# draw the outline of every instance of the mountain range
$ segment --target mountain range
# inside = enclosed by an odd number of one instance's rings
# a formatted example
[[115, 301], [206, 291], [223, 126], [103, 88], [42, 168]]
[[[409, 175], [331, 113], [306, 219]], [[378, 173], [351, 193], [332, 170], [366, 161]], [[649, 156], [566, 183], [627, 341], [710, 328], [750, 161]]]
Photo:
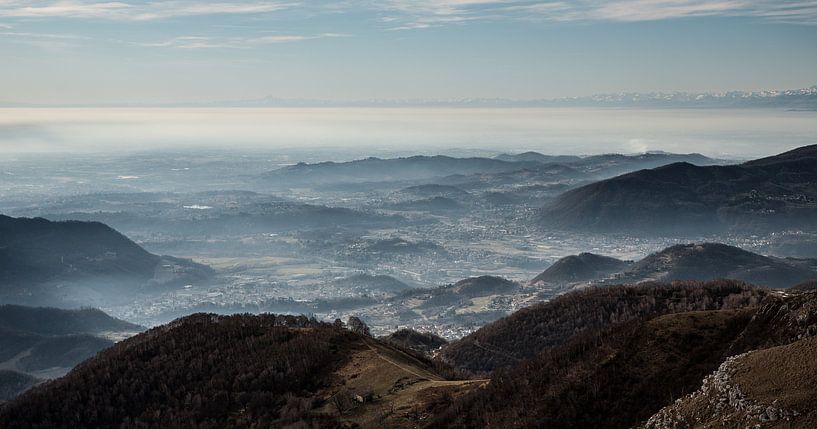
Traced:
[[1, 102], [0, 106], [5, 107], [487, 107], [624, 107], [665, 108], [773, 108], [812, 109], [817, 108], [817, 85], [808, 88], [779, 90], [709, 92], [659, 92], [639, 93], [631, 92], [600, 94], [586, 96], [543, 99], [473, 98], [434, 99], [375, 99], [341, 100], [286, 98], [270, 96], [252, 99], [198, 103], [124, 104], [85, 105], [81, 104], [55, 105], [38, 105], [23, 103]]
[[687, 154], [677, 154], [661, 152], [651, 152], [630, 155], [610, 154], [587, 156], [553, 156], [532, 152], [517, 155], [502, 154], [492, 158], [479, 157], [461, 158], [440, 155], [434, 156], [418, 156], [382, 159], [373, 157], [345, 162], [298, 163], [270, 171], [262, 177], [262, 181], [270, 186], [282, 188], [297, 186], [336, 190], [380, 190], [392, 188], [400, 191], [393, 195], [401, 200], [412, 195], [416, 198], [446, 197], [455, 200], [466, 196], [462, 191], [484, 190], [500, 186], [509, 186], [564, 183], [571, 184], [584, 183], [638, 170], [657, 167], [676, 162], [685, 162], [703, 166], [721, 164], [727, 161], [710, 158], [697, 153]]
[[458, 158], [439, 155], [437, 156], [417, 156], [402, 158], [383, 159], [374, 157], [346, 162], [323, 162], [314, 164], [300, 163], [271, 171], [266, 178], [279, 184], [308, 184], [312, 185], [331, 184], [339, 182], [364, 182], [375, 181], [379, 182], [425, 180], [457, 174], [498, 173], [538, 166], [539, 162], [512, 162], [486, 158]]

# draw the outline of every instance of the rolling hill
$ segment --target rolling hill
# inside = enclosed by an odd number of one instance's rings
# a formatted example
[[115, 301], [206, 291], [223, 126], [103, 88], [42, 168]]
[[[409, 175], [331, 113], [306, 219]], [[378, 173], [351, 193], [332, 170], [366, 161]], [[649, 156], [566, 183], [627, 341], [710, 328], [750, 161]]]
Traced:
[[651, 280], [666, 282], [678, 280], [707, 280], [719, 278], [727, 278], [741, 280], [757, 285], [775, 288], [788, 288], [810, 280], [817, 279], [817, 260], [767, 257], [743, 250], [736, 247], [715, 243], [692, 244], [676, 245], [650, 255], [637, 262], [610, 281], [621, 283], [630, 283]]
[[48, 379], [62, 376], [79, 363], [93, 356], [101, 350], [113, 345], [113, 339], [135, 334], [145, 328], [111, 317], [97, 309], [68, 310], [52, 308], [38, 308], [13, 305], [1, 305], [0, 311], [0, 390], [4, 391], [6, 400], [34, 384], [37, 379]]
[[406, 290], [392, 300], [394, 301], [407, 300], [418, 301], [421, 308], [428, 309], [438, 307], [448, 308], [455, 306], [472, 305], [471, 299], [480, 297], [499, 296], [511, 294], [520, 290], [521, 284], [496, 276], [480, 276], [461, 280], [455, 283], [433, 288], [418, 288]]
[[496, 159], [512, 162], [521, 162], [521, 161], [545, 163], [569, 163], [581, 161], [582, 158], [578, 156], [564, 155], [545, 155], [541, 153], [533, 151], [528, 151], [523, 153], [513, 154], [504, 153], [493, 157]]
[[138, 424], [165, 427], [299, 427], [322, 428], [357, 427], [414, 427], [429, 416], [416, 405], [442, 395], [454, 395], [483, 383], [476, 381], [448, 381], [440, 375], [432, 362], [418, 355], [343, 328], [339, 321], [334, 325], [314, 321], [302, 316], [248, 315], [224, 316], [195, 314], [121, 342], [79, 366], [66, 377], [35, 388], [0, 410], [0, 426], [8, 429], [41, 425], [53, 427], [117, 427]]
[[347, 183], [357, 183], [375, 181], [392, 182], [426, 180], [456, 174], [496, 173], [538, 166], [539, 162], [512, 162], [486, 158], [459, 158], [437, 155], [439, 156], [417, 156], [390, 159], [370, 158], [346, 162], [323, 162], [314, 164], [300, 163], [269, 172], [265, 177], [277, 185], [313, 185]]
[[440, 355], [441, 359], [455, 367], [477, 373], [487, 373], [497, 369], [510, 367], [551, 347], [561, 345], [578, 333], [604, 330], [614, 325], [637, 319], [678, 312], [732, 309], [751, 306], [768, 293], [741, 282], [725, 280], [706, 284], [697, 282], [681, 282], [670, 285], [652, 283], [636, 286], [615, 286], [583, 289], [562, 295], [550, 301], [527, 307], [482, 328], [443, 349]]
[[[713, 296], [726, 291], [724, 282], [683, 286], [665, 285], [651, 291], [643, 286], [631, 286], [617, 291], [623, 301], [613, 298], [602, 312], [613, 315], [632, 309], [628, 295], [635, 293], [650, 301], [649, 297], [662, 288], [673, 290], [676, 296], [665, 310], [617, 320], [608, 325], [577, 331], [563, 341], [547, 346], [537, 353], [494, 372], [485, 388], [472, 391], [450, 402], [448, 407], [436, 413], [428, 427], [477, 427], [628, 428], [645, 424], [651, 428], [811, 428], [816, 418], [812, 404], [815, 396], [814, 336], [817, 332], [817, 292], [788, 293], [755, 291], [749, 295], [722, 295], [722, 306], [707, 304]], [[529, 326], [516, 319], [505, 335], [517, 336], [517, 349], [530, 339]], [[576, 315], [574, 320], [593, 319], [596, 300], [585, 303], [587, 311]], [[484, 347], [495, 346], [494, 354], [515, 349], [499, 349], [500, 343], [484, 343]], [[705, 303], [709, 310], [690, 310]], [[547, 325], [547, 320], [540, 319], [538, 324]]]
[[779, 155], [737, 165], [717, 166], [698, 166], [685, 162], [676, 163], [652, 169], [638, 171], [587, 185], [566, 192], [544, 207], [540, 219], [540, 224], [547, 227], [603, 232], [653, 233], [719, 231], [734, 229], [749, 230], [768, 230], [778, 228], [814, 228], [817, 224], [817, 145], [799, 148]]
[[815, 373], [813, 361], [817, 331], [817, 291], [783, 292], [758, 289], [736, 281], [602, 287], [569, 294], [519, 312], [443, 349], [444, 353], [470, 343], [478, 349], [454, 355], [456, 365], [493, 367], [488, 379], [466, 378], [456, 369], [403, 347], [428, 343], [423, 335], [401, 330], [386, 342], [369, 337], [358, 319], [349, 331], [339, 319], [332, 325], [300, 316], [195, 314], [120, 342], [77, 367], [65, 377], [33, 388], [0, 409], [1, 428], [57, 427], [176, 427], [443, 428], [478, 427], [628, 428], [643, 425], [652, 428], [703, 427], [743, 428], [748, 420], [756, 428], [806, 428], [814, 426]]
[[600, 279], [614, 273], [622, 271], [632, 264], [630, 261], [623, 261], [618, 259], [590, 253], [582, 253], [578, 255], [572, 255], [562, 258], [557, 261], [546, 270], [531, 280], [531, 283], [560, 284], [566, 284], [578, 282], [586, 282]]
[[0, 305], [0, 326], [7, 329], [30, 332], [45, 335], [62, 335], [86, 333], [91, 334], [97, 334], [107, 332], [137, 331], [142, 329], [140, 326], [112, 317], [100, 310], [91, 308], [85, 308], [77, 310], [71, 310], [52, 308], [40, 308], [15, 305]]
[[214, 272], [208, 267], [188, 260], [151, 254], [123, 235], [102, 223], [73, 221], [55, 222], [40, 218], [15, 218], [0, 215], [0, 295], [0, 300], [22, 302], [55, 300], [56, 289], [46, 286], [50, 283], [81, 283], [98, 287], [104, 292], [108, 289], [120, 292], [129, 290], [134, 292], [144, 288], [206, 279]]
[[680, 280], [704, 281], [725, 278], [740, 280], [760, 286], [776, 288], [789, 288], [801, 283], [817, 279], [817, 259], [780, 258], [760, 255], [736, 247], [718, 243], [693, 243], [672, 246], [649, 255], [636, 262], [624, 261], [587, 253], [569, 256], [561, 259], [531, 281], [535, 285], [555, 285], [563, 288], [591, 284], [629, 284], [649, 281], [670, 282]]
[[443, 346], [448, 343], [446, 340], [432, 333], [420, 332], [410, 329], [402, 329], [382, 338], [383, 341], [396, 345], [405, 349], [408, 349], [427, 354]]

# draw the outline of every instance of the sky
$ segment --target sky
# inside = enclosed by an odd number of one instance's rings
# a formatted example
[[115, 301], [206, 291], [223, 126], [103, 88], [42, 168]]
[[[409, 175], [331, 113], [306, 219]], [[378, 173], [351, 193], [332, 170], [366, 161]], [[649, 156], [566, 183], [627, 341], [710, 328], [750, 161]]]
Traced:
[[509, 0], [282, 0], [278, 1], [0, 0], [0, 102], [43, 104], [71, 104], [211, 102], [255, 99], [265, 97], [333, 100], [503, 98], [518, 99], [551, 98], [621, 92], [754, 90], [799, 88], [817, 85], [817, 1], [791, 0], [565, 0], [561, 1]]

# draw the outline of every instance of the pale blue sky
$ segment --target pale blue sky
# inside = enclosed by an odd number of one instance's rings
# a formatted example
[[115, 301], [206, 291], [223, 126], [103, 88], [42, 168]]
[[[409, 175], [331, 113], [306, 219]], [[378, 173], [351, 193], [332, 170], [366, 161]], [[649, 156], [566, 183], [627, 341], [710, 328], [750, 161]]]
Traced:
[[223, 2], [176, 0], [166, 1], [0, 0], [0, 101], [36, 103], [165, 103], [252, 99], [266, 96], [336, 100], [365, 99], [497, 97], [504, 98], [547, 98], [627, 91], [708, 91], [800, 88], [817, 84], [817, 1], [782, 0], [582, 0], [578, 1], [486, 0], [433, 0], [243, 1]]

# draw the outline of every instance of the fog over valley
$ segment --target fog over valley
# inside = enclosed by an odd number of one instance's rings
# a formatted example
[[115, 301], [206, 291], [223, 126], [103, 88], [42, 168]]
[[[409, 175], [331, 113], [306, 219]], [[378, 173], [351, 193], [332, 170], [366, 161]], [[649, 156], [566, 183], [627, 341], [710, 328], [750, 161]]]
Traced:
[[460, 429], [817, 429], [817, 37], [817, 3], [812, 0], [391, 0], [379, 1], [179, 0], [0, 0], [0, 429]]
[[[461, 149], [474, 149], [489, 153], [536, 151], [548, 154], [584, 155], [613, 152], [630, 153], [658, 150], [680, 153], [697, 152], [716, 157], [736, 157], [745, 159], [769, 155], [807, 144], [817, 131], [817, 115], [814, 110], [758, 109], [647, 109], [635, 107], [559, 107], [539, 108], [419, 107], [253, 108], [184, 107], [168, 108], [0, 108], [0, 151], [5, 153], [90, 152], [165, 150], [169, 148], [249, 149], [264, 152], [269, 156], [289, 155], [288, 161], [348, 160], [370, 156], [433, 154]], [[305, 155], [297, 151], [304, 149], [336, 149], [331, 153]]]
[[[659, 152], [552, 156], [536, 152], [510, 153], [457, 149], [455, 155], [399, 155], [403, 152], [386, 152], [380, 157], [355, 158], [358, 148], [346, 150], [256, 151], [192, 149], [169, 151], [12, 156], [1, 165], [5, 173], [0, 210], [8, 216], [9, 230], [21, 233], [18, 252], [36, 256], [22, 228], [53, 228], [54, 240], [84, 225], [16, 220], [12, 218], [42, 218], [52, 222], [99, 222], [109, 229], [110, 243], [95, 249], [97, 238], [71, 250], [79, 260], [69, 263], [58, 248], [40, 243], [51, 255], [29, 274], [18, 269], [13, 280], [21, 289], [5, 290], [3, 299], [12, 303], [76, 308], [91, 305], [123, 319], [149, 327], [196, 311], [312, 314], [327, 321], [357, 315], [366, 318], [374, 333], [385, 334], [400, 326], [421, 329], [454, 340], [514, 310], [545, 300], [583, 282], [564, 279], [554, 282], [536, 282], [542, 272], [559, 259], [586, 251], [633, 262], [676, 244], [711, 242], [727, 244], [767, 256], [808, 258], [817, 246], [811, 221], [783, 230], [757, 223], [769, 215], [750, 215], [759, 208], [737, 208], [746, 226], [701, 227], [689, 213], [687, 229], [667, 228], [605, 230], [562, 222], [552, 213], [572, 213], [564, 199], [616, 176], [668, 165], [695, 165], [704, 169], [740, 165], [739, 159]], [[452, 293], [445, 286], [479, 276], [518, 284], [509, 290], [488, 288], [475, 295]], [[718, 279], [743, 265], [719, 272], [690, 274], [679, 279]], [[785, 198], [800, 198], [808, 214], [816, 196], [807, 191]], [[747, 198], [756, 184], [734, 191]], [[618, 274], [612, 273], [583, 279], [591, 283]], [[787, 285], [773, 276], [764, 280], [769, 285]], [[570, 218], [587, 222], [596, 215], [590, 213]], [[772, 218], [786, 219], [778, 206]], [[637, 276], [638, 281], [653, 278], [649, 273]], [[127, 255], [136, 250], [144, 262]], [[26, 282], [42, 284], [34, 290]], [[110, 268], [95, 268], [109, 261]], [[607, 223], [616, 217], [609, 211]]]

